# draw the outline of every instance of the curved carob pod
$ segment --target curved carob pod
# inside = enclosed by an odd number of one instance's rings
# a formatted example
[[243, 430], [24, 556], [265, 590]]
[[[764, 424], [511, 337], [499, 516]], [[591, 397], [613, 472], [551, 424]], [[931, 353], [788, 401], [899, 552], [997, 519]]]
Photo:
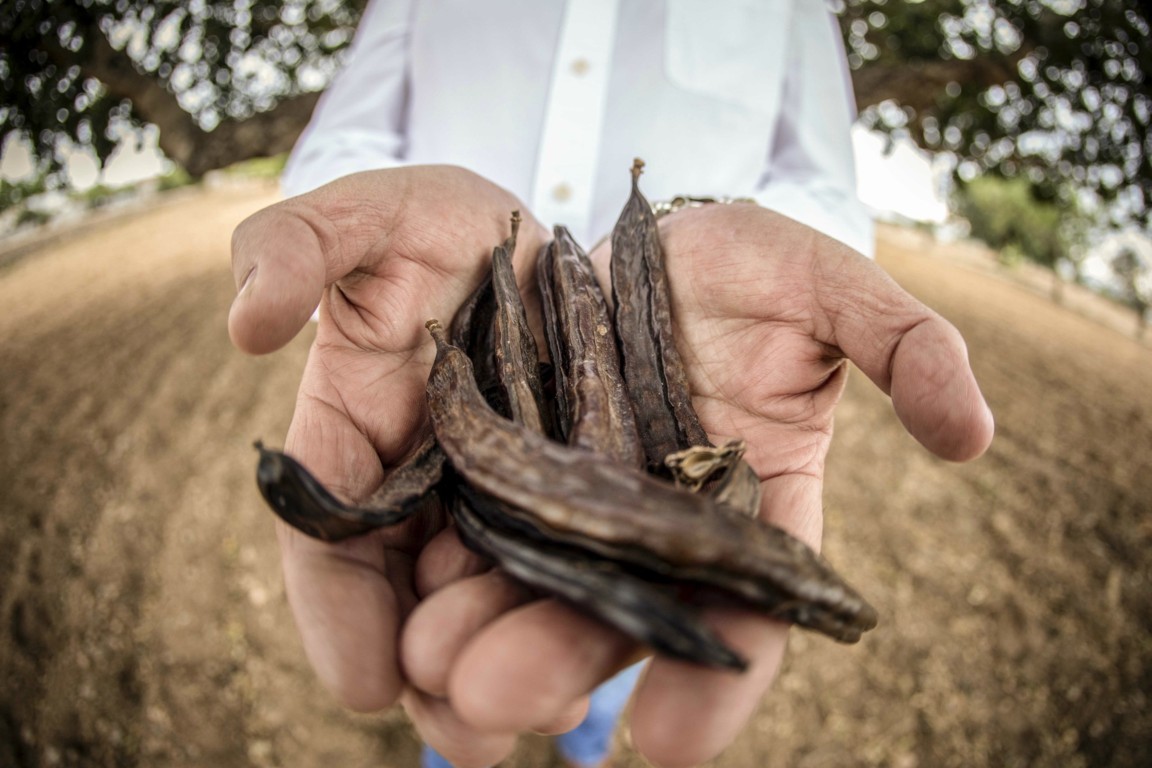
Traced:
[[257, 472], [257, 483], [263, 497], [275, 513], [288, 524], [314, 538], [334, 542], [366, 533], [374, 529], [397, 524], [421, 509], [434, 498], [433, 491], [443, 475], [444, 457], [433, 434], [428, 434], [416, 452], [393, 472], [373, 495], [356, 505], [347, 504], [339, 500], [296, 460], [287, 454], [266, 448], [258, 441], [255, 446], [260, 454]]
[[586, 553], [553, 544], [525, 540], [488, 523], [473, 508], [493, 502], [462, 483], [451, 507], [461, 538], [472, 549], [495, 560], [504, 571], [524, 584], [560, 598], [591, 614], [630, 637], [666, 655], [714, 667], [743, 671], [747, 666], [746, 660], [723, 643], [704, 623], [695, 610], [676, 601], [667, 590], [639, 578], [615, 562], [589, 557]]
[[[499, 309], [493, 279], [493, 273], [490, 268], [484, 275], [481, 281], [457, 311], [452, 321], [451, 336], [453, 344], [466, 351], [473, 363], [480, 389], [493, 407], [504, 416], [510, 416], [510, 405], [504, 398], [505, 392], [499, 377], [495, 331], [495, 317]], [[509, 259], [514, 255], [519, 229], [522, 219], [520, 212], [516, 209], [510, 216], [510, 234], [500, 246], [508, 255]]]
[[876, 622], [876, 612], [810, 549], [781, 530], [756, 520], [729, 515], [707, 496], [692, 494], [598, 454], [564, 446], [500, 417], [484, 401], [476, 385], [467, 355], [449, 344], [439, 323], [433, 319], [427, 325], [437, 342], [437, 355], [428, 382], [428, 403], [438, 441], [454, 467], [474, 489], [498, 499], [532, 519], [539, 528], [618, 547], [620, 551], [641, 550], [722, 589], [738, 583], [736, 593], [772, 615], [791, 620], [845, 642], [853, 642]]

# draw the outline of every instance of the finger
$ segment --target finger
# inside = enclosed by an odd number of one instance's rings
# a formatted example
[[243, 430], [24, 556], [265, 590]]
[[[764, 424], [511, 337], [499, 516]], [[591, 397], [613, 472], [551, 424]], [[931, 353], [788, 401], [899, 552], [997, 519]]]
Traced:
[[280, 348], [298, 333], [318, 305], [326, 282], [327, 269], [326, 261], [333, 258], [339, 239], [333, 226], [313, 208], [296, 198], [259, 211], [241, 223], [234, 232], [232, 240], [233, 273], [238, 285], [238, 296], [234, 299], [229, 316], [229, 334], [234, 344], [243, 351], [253, 354], [263, 354]]
[[404, 670], [409, 682], [422, 691], [437, 696], [447, 696], [451, 670], [465, 647], [481, 630], [506, 612], [530, 600], [531, 596], [526, 589], [499, 571], [489, 572], [458, 581], [439, 590], [419, 604], [409, 618], [402, 633], [400, 653]]
[[[243, 221], [233, 236], [233, 273], [240, 290], [229, 315], [229, 332], [237, 347], [257, 355], [277, 349], [293, 337], [318, 305], [325, 286], [356, 272], [375, 274], [384, 263], [402, 262], [411, 269], [390, 272], [386, 290], [395, 295], [397, 283], [417, 292], [425, 308], [453, 310], [478, 280], [492, 247], [507, 236], [509, 212], [522, 207], [514, 196], [475, 174], [448, 166], [414, 166], [349, 175], [318, 189], [266, 208]], [[532, 254], [548, 234], [529, 216], [520, 230], [527, 252]], [[370, 314], [397, 308], [395, 296], [382, 296], [376, 287], [367, 288], [374, 306], [363, 308]], [[424, 290], [426, 283], [436, 285], [433, 291]]]
[[[317, 541], [282, 524], [277, 528], [287, 595], [307, 657], [324, 685], [347, 707], [359, 711], [372, 711], [390, 706], [399, 696], [403, 683], [397, 658], [397, 639], [401, 618], [416, 601], [411, 586], [412, 556], [396, 545], [410, 537], [417, 541], [424, 537], [418, 530], [425, 520], [411, 520], [397, 527], [334, 544]], [[310, 400], [298, 408], [288, 435], [286, 449], [336, 494], [348, 500], [360, 498], [379, 484], [383, 472], [371, 443], [347, 418], [329, 408], [313, 407]]]
[[403, 705], [422, 739], [456, 768], [483, 768], [494, 765], [506, 757], [515, 748], [517, 735], [513, 732], [494, 732], [477, 729], [458, 718], [447, 701], [410, 689], [403, 696]]
[[454, 526], [446, 528], [431, 540], [421, 552], [416, 565], [415, 584], [417, 595], [422, 599], [448, 585], [469, 577], [479, 575], [491, 567], [486, 559], [463, 545]]
[[505, 614], [482, 630], [462, 651], [450, 674], [448, 691], [455, 709], [463, 720], [477, 727], [493, 730], [528, 730], [543, 722], [559, 717], [578, 699], [586, 695], [626, 664], [635, 650], [635, 643], [615, 630], [555, 600], [541, 600]]
[[822, 238], [816, 299], [830, 325], [817, 335], [821, 340], [838, 346], [875, 383], [891, 396], [896, 413], [910, 433], [930, 450], [944, 458], [961, 461], [978, 457], [989, 447], [994, 429], [993, 418], [970, 367], [964, 340], [955, 328], [903, 290], [878, 266], [837, 242]]
[[278, 524], [286, 592], [307, 658], [323, 684], [343, 706], [358, 712], [376, 711], [393, 705], [402, 688], [403, 681], [396, 659], [396, 640], [402, 608], [400, 599], [386, 575], [386, 567], [373, 536], [361, 537], [348, 543], [333, 545], [313, 540], [283, 524]]
[[581, 696], [558, 714], [545, 721], [533, 726], [530, 730], [543, 735], [555, 735], [569, 732], [582, 723], [588, 714], [590, 700], [590, 696]]
[[[727, 644], [749, 660], [749, 668], [742, 673], [711, 669], [659, 656], [655, 657], [637, 690], [631, 721], [634, 747], [659, 766], [694, 766], [714, 758], [736, 738], [774, 680], [786, 649], [789, 626], [752, 611], [733, 607], [705, 610], [704, 619]], [[802, 464], [806, 471], [788, 472], [767, 478], [762, 484], [761, 520], [786, 530], [818, 552], [822, 530], [822, 458], [817, 456]], [[748, 456], [755, 466], [758, 455]]]
[[785, 649], [788, 629], [786, 625], [734, 609], [713, 609], [705, 612], [705, 617], [725, 642], [749, 659], [751, 665], [742, 673], [710, 669], [660, 656], [653, 659], [636, 692], [630, 720], [633, 744], [638, 751], [655, 764], [669, 768], [698, 765], [716, 756], [736, 738], [756, 708], [778, 671]]

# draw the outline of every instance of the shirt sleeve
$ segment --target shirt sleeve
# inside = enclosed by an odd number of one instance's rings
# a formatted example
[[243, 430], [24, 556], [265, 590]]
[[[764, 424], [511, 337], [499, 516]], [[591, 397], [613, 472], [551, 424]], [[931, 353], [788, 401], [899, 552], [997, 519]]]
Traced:
[[394, 167], [403, 164], [406, 146], [405, 118], [408, 96], [408, 53], [413, 0], [371, 0], [363, 15], [344, 66], [320, 99], [309, 124], [294, 147], [281, 178], [281, 188], [286, 195], [302, 194], [348, 174], [366, 170]]
[[757, 202], [839, 240], [870, 258], [874, 257], [874, 227], [870, 213], [857, 197], [851, 127], [855, 114], [854, 98], [840, 34], [834, 17], [824, 8], [824, 4], [804, 0], [794, 3], [790, 36], [791, 45], [777, 128], [766, 168], [755, 196]]

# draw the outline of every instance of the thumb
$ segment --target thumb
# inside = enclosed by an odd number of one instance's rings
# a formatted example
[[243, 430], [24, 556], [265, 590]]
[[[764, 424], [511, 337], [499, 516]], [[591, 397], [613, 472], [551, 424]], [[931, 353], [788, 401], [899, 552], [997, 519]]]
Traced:
[[240, 349], [251, 354], [265, 354], [282, 347], [298, 333], [318, 306], [325, 284], [326, 272], [323, 241], [314, 224], [309, 221], [308, 209], [286, 201], [258, 212], [239, 224], [232, 237], [232, 267], [238, 290], [229, 314], [228, 329], [232, 342]]
[[962, 336], [951, 324], [910, 295], [877, 265], [833, 241], [824, 242], [826, 263], [834, 266], [822, 272], [817, 298], [831, 326], [825, 341], [836, 345], [878, 386], [891, 396], [895, 411], [907, 430], [931, 452], [949, 460], [964, 461], [978, 457], [989, 447], [994, 431], [994, 420], [973, 373]]

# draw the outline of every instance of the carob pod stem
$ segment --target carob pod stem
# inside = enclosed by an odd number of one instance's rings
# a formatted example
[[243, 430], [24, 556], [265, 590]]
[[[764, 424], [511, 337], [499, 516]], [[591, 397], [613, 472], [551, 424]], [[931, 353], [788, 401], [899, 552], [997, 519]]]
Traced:
[[875, 624], [875, 611], [804, 544], [771, 525], [725, 513], [711, 498], [686, 492], [598, 454], [561, 445], [500, 417], [485, 403], [476, 385], [467, 355], [448, 343], [438, 320], [426, 323], [437, 343], [437, 354], [428, 382], [428, 403], [438, 441], [458, 473], [475, 489], [496, 498], [534, 518], [542, 529], [566, 532], [624, 548], [643, 549], [668, 563], [723, 577], [757, 582], [763, 594], [777, 596], [776, 607], [763, 606], [773, 615], [783, 616], [850, 643]]
[[444, 457], [433, 435], [429, 433], [416, 452], [390, 475], [376, 492], [359, 505], [349, 505], [339, 500], [296, 460], [284, 453], [266, 448], [259, 442], [255, 443], [260, 455], [257, 472], [257, 483], [263, 497], [275, 513], [288, 524], [314, 538], [332, 542], [363, 534], [374, 529], [397, 524], [425, 506], [433, 497], [433, 490], [441, 478], [444, 466]]

